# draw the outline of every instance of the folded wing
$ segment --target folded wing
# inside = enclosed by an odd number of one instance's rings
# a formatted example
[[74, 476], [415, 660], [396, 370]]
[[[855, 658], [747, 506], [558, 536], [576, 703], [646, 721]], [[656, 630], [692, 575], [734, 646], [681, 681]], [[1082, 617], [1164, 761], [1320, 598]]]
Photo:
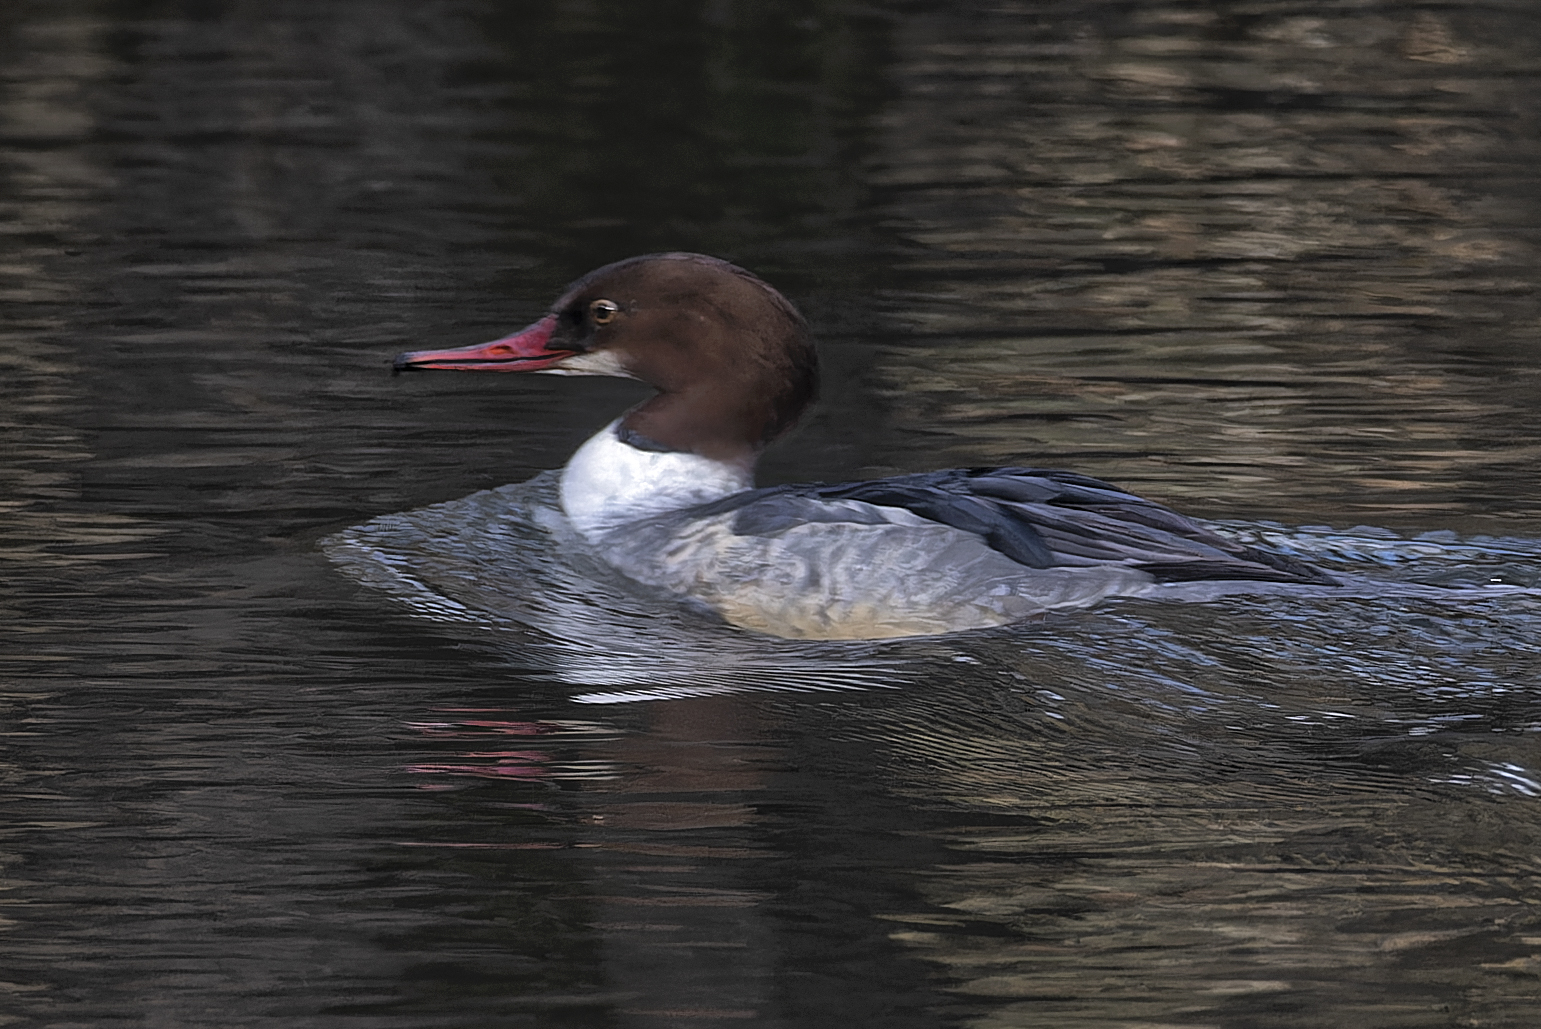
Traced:
[[1234, 579], [1337, 585], [1336, 580], [1308, 564], [1228, 539], [1167, 508], [1090, 477], [1062, 471], [1027, 468], [957, 469], [839, 485], [803, 484], [767, 488], [734, 495], [700, 509], [699, 514], [735, 513], [732, 530], [743, 535], [772, 536], [798, 525], [813, 522], [882, 524], [914, 518], [939, 523], [973, 534], [997, 552], [1026, 567], [1038, 569], [1116, 565], [1142, 570], [1159, 582]]

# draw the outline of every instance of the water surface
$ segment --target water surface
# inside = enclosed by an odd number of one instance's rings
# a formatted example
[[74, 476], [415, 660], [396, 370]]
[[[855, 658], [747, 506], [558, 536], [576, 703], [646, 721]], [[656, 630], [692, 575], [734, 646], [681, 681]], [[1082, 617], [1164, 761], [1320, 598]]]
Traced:
[[[6, 630], [0, 657], [0, 1015], [17, 1025], [620, 1026], [1526, 1026], [1540, 1011], [1541, 612], [1525, 588], [1541, 574], [1537, 127], [1540, 27], [1531, 5], [1008, 3], [285, 3], [19, 0], [0, 10], [0, 606]], [[515, 522], [496, 524], [537, 589], [519, 611], [466, 554], [411, 534], [424, 509], [532, 478], [641, 394], [635, 383], [447, 375], [389, 378], [395, 350], [474, 343], [530, 321], [569, 279], [608, 260], [656, 249], [699, 249], [742, 262], [783, 288], [814, 322], [829, 374], [824, 403], [763, 465], [764, 483], [995, 463], [1072, 466], [1391, 589], [1379, 597], [1259, 596], [1197, 606], [1120, 602], [1003, 630], [889, 644], [800, 647], [731, 634], [579, 590]], [[323, 541], [392, 515], [399, 532], [369, 541], [425, 584], [412, 596], [323, 553]]]

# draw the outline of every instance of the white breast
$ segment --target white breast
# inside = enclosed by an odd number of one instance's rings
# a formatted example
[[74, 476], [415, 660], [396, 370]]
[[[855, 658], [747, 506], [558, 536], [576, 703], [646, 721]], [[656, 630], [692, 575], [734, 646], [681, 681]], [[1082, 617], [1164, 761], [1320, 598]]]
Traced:
[[590, 541], [609, 530], [646, 517], [711, 501], [752, 487], [752, 474], [744, 468], [688, 453], [644, 451], [623, 442], [616, 436], [619, 418], [586, 442], [571, 458], [562, 472], [560, 487], [562, 508], [573, 525]]

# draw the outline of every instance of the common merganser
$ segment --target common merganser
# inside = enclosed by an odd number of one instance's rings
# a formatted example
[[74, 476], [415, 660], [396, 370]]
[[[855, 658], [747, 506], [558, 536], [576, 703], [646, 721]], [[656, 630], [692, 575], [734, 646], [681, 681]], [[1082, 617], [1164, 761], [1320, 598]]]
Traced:
[[800, 639], [867, 639], [934, 634], [1001, 625], [1054, 609], [1088, 606], [1106, 597], [1157, 594], [1170, 584], [1216, 580], [1335, 585], [1335, 579], [1302, 562], [1228, 539], [1185, 517], [1102, 481], [1070, 472], [1021, 467], [957, 469], [857, 482], [753, 488], [753, 469], [763, 449], [792, 426], [817, 392], [818, 361], [807, 324], [791, 303], [767, 283], [731, 263], [690, 252], [635, 257], [599, 268], [573, 283], [543, 318], [511, 336], [469, 347], [401, 353], [395, 371], [433, 369], [615, 376], [641, 380], [659, 391], [602, 429], [578, 449], [560, 475], [560, 502], [567, 518], [604, 560], [634, 580], [684, 596], [741, 628]]

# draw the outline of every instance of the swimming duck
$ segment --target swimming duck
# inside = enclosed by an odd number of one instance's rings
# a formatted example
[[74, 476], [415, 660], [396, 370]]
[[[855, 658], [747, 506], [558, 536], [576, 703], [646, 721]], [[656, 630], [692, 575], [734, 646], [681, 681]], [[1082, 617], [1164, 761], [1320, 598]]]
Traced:
[[580, 447], [561, 472], [559, 496], [567, 520], [606, 562], [634, 580], [672, 592], [744, 629], [801, 639], [867, 639], [935, 634], [1006, 624], [1056, 609], [1088, 606], [1109, 596], [1159, 595], [1175, 584], [1214, 581], [1335, 585], [1333, 578], [1297, 560], [1236, 542], [1160, 505], [1083, 474], [1026, 467], [954, 469], [847, 483], [753, 487], [754, 464], [767, 445], [790, 429], [816, 396], [819, 362], [803, 316], [776, 289], [733, 263], [694, 253], [665, 253], [631, 258], [602, 267], [575, 281], [540, 320], [508, 337], [468, 347], [402, 353], [394, 360], [395, 371], [444, 370], [615, 376], [642, 380], [658, 392], [611, 422]]

